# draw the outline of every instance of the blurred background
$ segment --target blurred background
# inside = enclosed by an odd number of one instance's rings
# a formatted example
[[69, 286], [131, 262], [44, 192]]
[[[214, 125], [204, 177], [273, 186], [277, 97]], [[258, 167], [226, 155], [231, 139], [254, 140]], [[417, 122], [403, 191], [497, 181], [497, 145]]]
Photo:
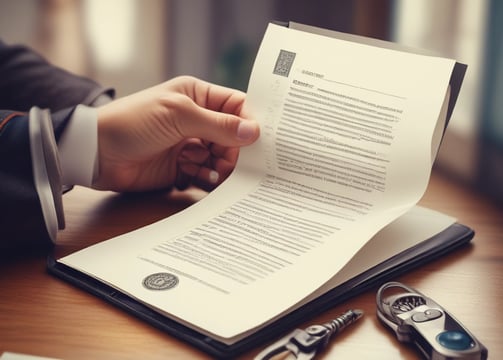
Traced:
[[273, 20], [292, 21], [397, 42], [409, 46], [428, 49], [470, 65], [435, 167], [484, 193], [496, 202], [503, 206], [503, 1], [494, 0], [191, 0], [0, 0], [0, 37], [7, 43], [23, 43], [35, 49], [53, 63], [78, 74], [90, 77], [104, 85], [115, 87], [120, 97], [181, 74], [187, 74], [224, 85], [245, 90], [255, 55], [268, 22]]

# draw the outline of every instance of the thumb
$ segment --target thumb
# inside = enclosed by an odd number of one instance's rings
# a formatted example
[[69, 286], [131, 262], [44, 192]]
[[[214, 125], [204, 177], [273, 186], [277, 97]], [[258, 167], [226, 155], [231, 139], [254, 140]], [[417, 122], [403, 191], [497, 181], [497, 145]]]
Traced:
[[252, 143], [259, 137], [260, 131], [258, 123], [253, 120], [245, 118], [232, 114], [215, 111], [204, 108], [192, 103], [185, 116], [178, 117], [179, 121], [178, 127], [183, 136], [190, 138], [195, 137], [225, 146], [231, 147], [248, 145]]

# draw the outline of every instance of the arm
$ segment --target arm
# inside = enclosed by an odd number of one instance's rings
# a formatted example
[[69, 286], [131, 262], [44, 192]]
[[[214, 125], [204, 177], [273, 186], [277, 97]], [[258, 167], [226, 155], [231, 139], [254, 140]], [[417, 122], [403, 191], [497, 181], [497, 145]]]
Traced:
[[[92, 168], [98, 170], [91, 176], [93, 182], [87, 185], [98, 189], [120, 191], [142, 191], [156, 189], [168, 189], [175, 186], [181, 189], [193, 184], [209, 191], [219, 185], [231, 172], [235, 164], [240, 146], [251, 144], [259, 137], [258, 123], [247, 119], [242, 110], [245, 95], [241, 92], [212, 84], [190, 77], [180, 77], [102, 106], [92, 111], [96, 117], [96, 145], [95, 152], [98, 163]], [[43, 204], [41, 195], [32, 181], [37, 176], [34, 170], [39, 162], [33, 160], [38, 151], [28, 153], [24, 147], [23, 166], [23, 183], [28, 189], [29, 199], [21, 201], [12, 193], [2, 195], [10, 200], [5, 203], [16, 204], [22, 209], [16, 213], [22, 217], [38, 218], [36, 224], [29, 233], [27, 229], [16, 230], [9, 222], [17, 220], [9, 213], [0, 225], [7, 227], [6, 234], [18, 238], [16, 242], [12, 242], [13, 238], [1, 236], [5, 245], [19, 247], [23, 239], [27, 243], [44, 239], [55, 238], [55, 227], [41, 225], [41, 215], [47, 219], [43, 206], [36, 208], [37, 198]], [[4, 139], [10, 139], [25, 133], [24, 141], [8, 141], [0, 146], [0, 156], [11, 153], [8, 144], [23, 144], [33, 149], [35, 142], [26, 136], [34, 117], [21, 114], [12, 116], [8, 113], [2, 130]], [[57, 140], [61, 136], [59, 124], [66, 124], [72, 116], [72, 111], [52, 113], [52, 122], [40, 122], [47, 125], [45, 131]], [[49, 180], [56, 208], [59, 185]], [[0, 167], [14, 166], [8, 159]], [[89, 151], [89, 138], [83, 144]], [[72, 131], [68, 130], [62, 135], [64, 139]], [[30, 212], [22, 211], [25, 206], [30, 206]], [[32, 162], [31, 174], [29, 167], [24, 162]], [[55, 167], [49, 163], [44, 164], [45, 168]], [[54, 125], [54, 133], [46, 130]], [[13, 179], [11, 183], [17, 183], [19, 179]], [[66, 172], [63, 168], [63, 179]]]

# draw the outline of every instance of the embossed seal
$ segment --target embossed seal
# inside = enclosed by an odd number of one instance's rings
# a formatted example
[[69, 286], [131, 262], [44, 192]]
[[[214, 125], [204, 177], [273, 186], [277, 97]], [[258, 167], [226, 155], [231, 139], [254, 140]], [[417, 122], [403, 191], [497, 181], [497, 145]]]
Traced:
[[179, 281], [178, 277], [172, 274], [168, 273], [155, 273], [146, 277], [143, 281], [143, 286], [150, 290], [165, 290], [170, 289], [176, 286]]

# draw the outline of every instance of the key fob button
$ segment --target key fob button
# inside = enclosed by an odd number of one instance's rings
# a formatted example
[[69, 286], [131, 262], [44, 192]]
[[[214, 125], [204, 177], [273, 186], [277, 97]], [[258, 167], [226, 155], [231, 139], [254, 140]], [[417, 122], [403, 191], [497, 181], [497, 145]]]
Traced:
[[446, 348], [453, 350], [466, 350], [474, 346], [474, 343], [472, 339], [466, 332], [457, 330], [449, 330], [441, 333], [437, 336], [437, 340], [439, 344], [440, 344]]
[[436, 309], [428, 309], [423, 312], [413, 314], [411, 319], [415, 322], [419, 323], [428, 321], [436, 319], [442, 316], [443, 314], [440, 310]]

